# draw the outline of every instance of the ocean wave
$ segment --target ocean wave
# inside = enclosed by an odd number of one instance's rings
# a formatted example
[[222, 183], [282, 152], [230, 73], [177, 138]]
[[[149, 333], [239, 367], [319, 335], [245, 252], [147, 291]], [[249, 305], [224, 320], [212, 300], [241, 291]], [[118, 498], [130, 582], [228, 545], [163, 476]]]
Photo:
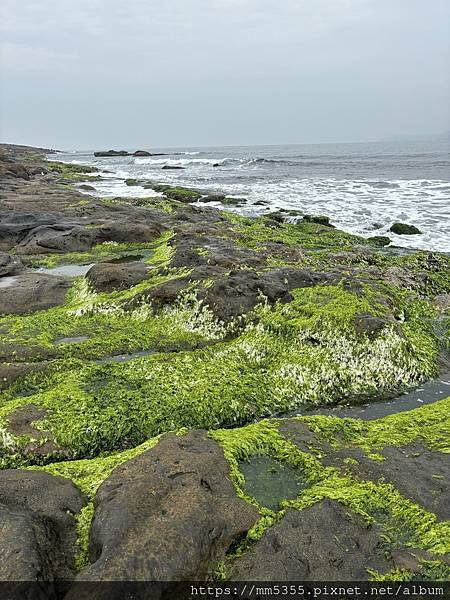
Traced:
[[228, 164], [235, 164], [239, 162], [239, 159], [235, 159], [231, 157], [221, 158], [223, 159], [203, 158], [181, 158], [177, 159], [163, 158], [136, 158], [134, 162], [137, 165], [145, 165], [158, 167], [167, 165], [168, 166], [180, 166], [184, 167], [189, 166], [194, 166], [211, 165], [217, 164], [221, 165]]

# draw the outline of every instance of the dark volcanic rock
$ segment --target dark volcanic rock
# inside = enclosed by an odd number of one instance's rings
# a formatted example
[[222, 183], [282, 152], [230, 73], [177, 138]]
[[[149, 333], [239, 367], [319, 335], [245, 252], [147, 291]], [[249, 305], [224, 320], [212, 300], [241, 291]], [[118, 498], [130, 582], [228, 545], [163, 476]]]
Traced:
[[229, 480], [229, 465], [225, 459], [221, 448], [202, 431], [193, 431], [183, 436], [168, 434], [152, 449], [118, 467], [99, 489], [95, 498], [95, 512], [91, 532], [90, 556], [93, 564], [80, 573], [80, 580], [109, 580], [118, 581], [152, 580], [167, 581], [205, 580], [211, 577], [218, 562], [224, 558], [227, 551], [257, 520], [258, 514], [255, 508], [237, 497], [233, 486]]
[[19, 258], [0, 251], [0, 277], [16, 275], [24, 269], [23, 265]]
[[69, 480], [42, 472], [21, 470], [0, 470], [0, 519], [1, 523], [0, 556], [0, 581], [52, 581], [56, 579], [67, 580], [72, 578], [76, 544], [76, 525], [75, 516], [84, 505], [84, 499], [78, 489]]
[[333, 227], [335, 226], [330, 223], [330, 219], [328, 216], [318, 215], [320, 216], [310, 215], [306, 215], [303, 217], [303, 221], [319, 224], [325, 226], [335, 228]]
[[231, 241], [224, 238], [209, 236], [208, 237], [200, 236], [196, 237], [190, 233], [178, 233], [175, 239], [174, 243], [176, 250], [175, 255], [171, 262], [171, 267], [193, 267], [205, 264], [219, 266], [231, 269], [245, 266], [256, 267], [261, 267], [265, 265], [265, 257], [257, 252], [235, 244]]
[[214, 277], [214, 283], [209, 287], [205, 288], [199, 287], [198, 296], [212, 311], [218, 317], [226, 322], [250, 311], [261, 301], [261, 296], [265, 297], [271, 305], [277, 301], [288, 302], [293, 298], [289, 292], [296, 288], [309, 287], [330, 281], [330, 276], [290, 267], [282, 267], [259, 273], [253, 270], [245, 269], [236, 270], [229, 273], [224, 272], [225, 267], [219, 264], [215, 266], [206, 264], [196, 269], [187, 277], [169, 281], [145, 291], [140, 295], [136, 295], [133, 301], [133, 305], [144, 299], [151, 302], [155, 309], [174, 302], [180, 293], [193, 281], [200, 281]]
[[236, 560], [233, 567], [232, 576], [233, 580], [300, 581], [359, 581], [367, 580], [367, 567], [384, 572], [391, 566], [384, 558], [384, 547], [378, 530], [367, 525], [360, 516], [336, 502], [326, 499], [303, 511], [288, 510], [282, 521], [269, 530], [241, 557]]
[[7, 250], [11, 248], [20, 241], [24, 239], [32, 230], [41, 226], [46, 226], [55, 224], [59, 222], [63, 219], [63, 215], [56, 213], [30, 213], [12, 212], [4, 215], [0, 214], [0, 248]]
[[149, 267], [143, 263], [139, 262], [134, 262], [130, 263], [98, 263], [91, 268], [86, 275], [87, 278], [94, 289], [99, 292], [111, 292], [117, 290], [122, 290], [130, 287], [144, 280], [148, 277]]
[[138, 150], [133, 153], [133, 156], [138, 157], [148, 157], [153, 155], [150, 152], [142, 150]]
[[[402, 447], [388, 446], [380, 452], [386, 459], [382, 461], [372, 460], [360, 449], [347, 449], [329, 454], [324, 463], [328, 465], [339, 466], [351, 471], [352, 475], [362, 480], [369, 480], [377, 482], [381, 479], [394, 485], [402, 495], [424, 507], [430, 512], [435, 514], [442, 520], [450, 519], [450, 507], [448, 501], [450, 490], [450, 458], [448, 454], [430, 451], [419, 443]], [[343, 463], [348, 458], [354, 459], [349, 463]]]
[[268, 303], [272, 304], [277, 301], [288, 302], [293, 299], [289, 292], [296, 288], [311, 287], [320, 283], [324, 283], [329, 279], [326, 275], [289, 267], [280, 267], [259, 274], [251, 270], [241, 270], [233, 271], [228, 275], [217, 278], [213, 285], [199, 295], [215, 314], [224, 321], [228, 321], [233, 318], [251, 311], [261, 300], [261, 295], [267, 298]]
[[0, 156], [0, 178], [15, 178], [29, 180], [31, 176], [38, 174], [43, 174], [47, 172], [46, 168], [42, 165], [29, 164], [13, 161]]
[[185, 167], [172, 165], [165, 165], [161, 168], [164, 170], [181, 170], [185, 169]]
[[385, 236], [372, 236], [368, 238], [367, 238], [373, 245], [379, 247], [383, 247], [387, 246], [392, 243], [392, 241], [389, 237]]
[[100, 151], [94, 152], [94, 156], [97, 157], [113, 157], [130, 156], [130, 153], [126, 151], [122, 150], [122, 151], [113, 150], [110, 150], [106, 151]]
[[34, 229], [17, 245], [17, 252], [20, 254], [34, 254], [56, 252], [62, 253], [71, 252], [86, 252], [91, 248], [95, 241], [95, 235], [94, 230], [88, 229], [78, 225], [63, 224], [59, 225], [55, 225], [41, 226]]
[[0, 279], [0, 314], [24, 314], [47, 309], [64, 303], [67, 291], [70, 286], [70, 282], [63, 278], [39, 273], [25, 273], [17, 276]]
[[359, 315], [355, 317], [355, 329], [357, 333], [362, 333], [366, 334], [369, 338], [374, 339], [386, 326], [386, 322], [382, 319], [368, 314], [366, 315]]
[[421, 234], [422, 232], [416, 227], [412, 225], [400, 223], [401, 222], [396, 222], [398, 223], [394, 223], [390, 228], [390, 231], [396, 234], [401, 235], [410, 235]]
[[95, 229], [95, 243], [101, 243], [106, 241], [125, 242], [146, 242], [151, 241], [159, 237], [165, 228], [159, 223], [149, 219], [148, 223], [143, 223], [133, 222], [132, 220], [124, 222], [120, 221], [114, 222], [108, 222], [101, 226]]

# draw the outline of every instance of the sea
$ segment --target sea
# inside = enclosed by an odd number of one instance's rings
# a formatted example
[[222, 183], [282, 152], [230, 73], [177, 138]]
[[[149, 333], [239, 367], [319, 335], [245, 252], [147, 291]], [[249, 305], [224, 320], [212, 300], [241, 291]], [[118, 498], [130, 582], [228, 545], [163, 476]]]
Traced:
[[[335, 227], [363, 236], [388, 235], [396, 246], [450, 253], [450, 141], [390, 142], [219, 147], [175, 148], [131, 148], [127, 150], [147, 150], [160, 156], [140, 157], [94, 158], [93, 151], [77, 150], [60, 154], [58, 159], [65, 162], [96, 166], [102, 180], [92, 182], [95, 192], [84, 192], [106, 197], [142, 197], [157, 194], [141, 186], [127, 186], [124, 179], [131, 178], [199, 189], [209, 193], [215, 192], [246, 199], [244, 204], [225, 208], [250, 217], [280, 210], [295, 210], [305, 214], [328, 215]], [[388, 230], [394, 222], [408, 223], [421, 229], [421, 235], [395, 235]], [[165, 165], [182, 169], [162, 169]], [[222, 206], [214, 201], [213, 206]]]

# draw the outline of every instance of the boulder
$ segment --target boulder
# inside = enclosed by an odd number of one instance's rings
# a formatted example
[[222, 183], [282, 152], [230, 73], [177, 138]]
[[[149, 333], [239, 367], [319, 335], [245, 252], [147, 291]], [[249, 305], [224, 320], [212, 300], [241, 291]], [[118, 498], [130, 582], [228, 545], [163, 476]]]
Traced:
[[58, 252], [58, 253], [75, 252], [85, 252], [89, 251], [95, 242], [96, 231], [79, 225], [65, 224], [56, 224], [52, 225], [44, 225], [33, 229], [17, 246], [17, 250], [18, 254], [34, 254]]
[[288, 509], [282, 521], [266, 531], [260, 539], [242, 556], [234, 562], [231, 580], [270, 581], [367, 581], [367, 569], [371, 568], [385, 573], [391, 566], [385, 558], [385, 548], [380, 529], [367, 525], [359, 515], [335, 501], [326, 499], [302, 511]]
[[153, 287], [139, 295], [134, 296], [133, 305], [144, 299], [150, 302], [156, 310], [174, 302], [180, 293], [193, 281], [200, 281], [214, 278], [214, 284], [203, 289], [200, 283], [197, 296], [221, 320], [228, 322], [234, 318], [249, 312], [261, 301], [261, 296], [265, 297], [269, 303], [273, 304], [278, 301], [285, 303], [293, 300], [290, 291], [296, 288], [310, 287], [332, 281], [331, 276], [306, 270], [289, 267], [280, 267], [261, 273], [248, 269], [240, 269], [227, 273], [223, 266], [204, 265], [197, 268], [187, 277], [174, 280]]
[[265, 297], [270, 304], [280, 301], [285, 304], [293, 299], [289, 291], [298, 288], [311, 287], [318, 284], [326, 283], [329, 278], [323, 274], [290, 267], [280, 267], [259, 274], [252, 270], [242, 269], [230, 272], [229, 275], [218, 277], [210, 287], [199, 293], [199, 297], [214, 313], [217, 317], [226, 322], [240, 315], [248, 313], [261, 301], [261, 295]]
[[386, 326], [386, 322], [382, 319], [369, 314], [365, 314], [363, 315], [357, 315], [354, 320], [355, 330], [358, 334], [363, 334], [367, 335], [371, 339], [376, 338]]
[[157, 239], [165, 229], [163, 225], [156, 221], [150, 219], [151, 216], [149, 212], [147, 223], [133, 222], [131, 219], [127, 221], [119, 221], [107, 222], [94, 230], [95, 239], [95, 243], [101, 243], [109, 241], [120, 242], [148, 242]]
[[16, 275], [20, 272], [24, 270], [24, 266], [18, 257], [9, 255], [9, 254], [0, 251], [0, 277], [11, 276]]
[[0, 581], [41, 581], [70, 580], [73, 576], [76, 542], [76, 516], [85, 503], [83, 496], [71, 481], [39, 471], [17, 470], [0, 470], [0, 521], [1, 525], [0, 550]]
[[303, 221], [311, 223], [315, 223], [321, 225], [334, 228], [334, 227], [335, 226], [330, 223], [330, 219], [328, 216], [320, 215], [316, 216], [314, 215], [304, 215], [303, 217]]
[[229, 548], [240, 539], [258, 519], [258, 513], [254, 507], [238, 497], [229, 479], [229, 464], [225, 459], [221, 448], [202, 431], [196, 430], [184, 435], [166, 434], [154, 448], [119, 466], [100, 487], [94, 500], [95, 510], [90, 539], [90, 557], [92, 564], [79, 574], [80, 581], [170, 581], [206, 580], [211, 578], [218, 562], [224, 559]]
[[90, 268], [86, 276], [93, 288], [98, 292], [109, 292], [126, 289], [148, 278], [149, 268], [145, 263], [137, 262], [130, 263], [99, 263]]
[[390, 227], [390, 231], [398, 235], [414, 235], [422, 233], [416, 226], [397, 222]]
[[149, 157], [153, 155], [150, 152], [142, 150], [138, 150], [133, 153], [133, 156], [138, 157]]
[[115, 150], [109, 150], [107, 151], [100, 151], [94, 152], [94, 156], [97, 157], [113, 157], [130, 156], [129, 152], [123, 150], [119, 151]]
[[182, 166], [170, 165], [165, 165], [161, 168], [164, 170], [182, 170], [186, 168]]
[[7, 277], [0, 279], [0, 314], [25, 314], [47, 309], [64, 303], [67, 292], [70, 286], [70, 282], [66, 279], [50, 275], [38, 273], [25, 273], [11, 277]]
[[389, 237], [385, 236], [371, 236], [367, 238], [374, 246], [379, 247], [383, 247], [387, 246], [392, 243], [392, 241]]
[[4, 215], [0, 215], [0, 249], [8, 250], [14, 246], [28, 235], [30, 231], [40, 226], [53, 225], [63, 220], [63, 215], [56, 213], [47, 213], [11, 212]]
[[250, 249], [240, 246], [225, 238], [210, 235], [207, 237], [200, 235], [196, 236], [191, 233], [177, 233], [174, 243], [176, 249], [174, 257], [171, 262], [171, 267], [186, 267], [190, 268], [202, 265], [220, 266], [230, 269], [246, 266], [255, 267], [261, 267], [265, 266], [266, 262], [265, 258], [262, 254]]

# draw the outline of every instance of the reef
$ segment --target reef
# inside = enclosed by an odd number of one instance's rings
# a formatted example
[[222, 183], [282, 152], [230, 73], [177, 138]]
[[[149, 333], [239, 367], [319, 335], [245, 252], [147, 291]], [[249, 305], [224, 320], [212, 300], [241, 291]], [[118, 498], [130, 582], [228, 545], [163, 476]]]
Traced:
[[[449, 330], [450, 258], [445, 254], [395, 249], [387, 238], [363, 238], [334, 228], [326, 216], [275, 214], [250, 219], [233, 212], [243, 199], [228, 199], [216, 192], [149, 183], [158, 196], [142, 198], [98, 198], [89, 187], [100, 175], [94, 168], [46, 160], [42, 149], [0, 146], [0, 479], [0, 505], [9, 533], [0, 544], [3, 580], [91, 580], [283, 579], [287, 580], [444, 579], [448, 574], [448, 417], [449, 399], [370, 422], [329, 416], [279, 417], [291, 412], [389, 399], [449, 371]], [[15, 535], [30, 551], [28, 560], [13, 551]], [[53, 491], [53, 502], [38, 504], [43, 487]], [[209, 204], [220, 202], [227, 211]]]

